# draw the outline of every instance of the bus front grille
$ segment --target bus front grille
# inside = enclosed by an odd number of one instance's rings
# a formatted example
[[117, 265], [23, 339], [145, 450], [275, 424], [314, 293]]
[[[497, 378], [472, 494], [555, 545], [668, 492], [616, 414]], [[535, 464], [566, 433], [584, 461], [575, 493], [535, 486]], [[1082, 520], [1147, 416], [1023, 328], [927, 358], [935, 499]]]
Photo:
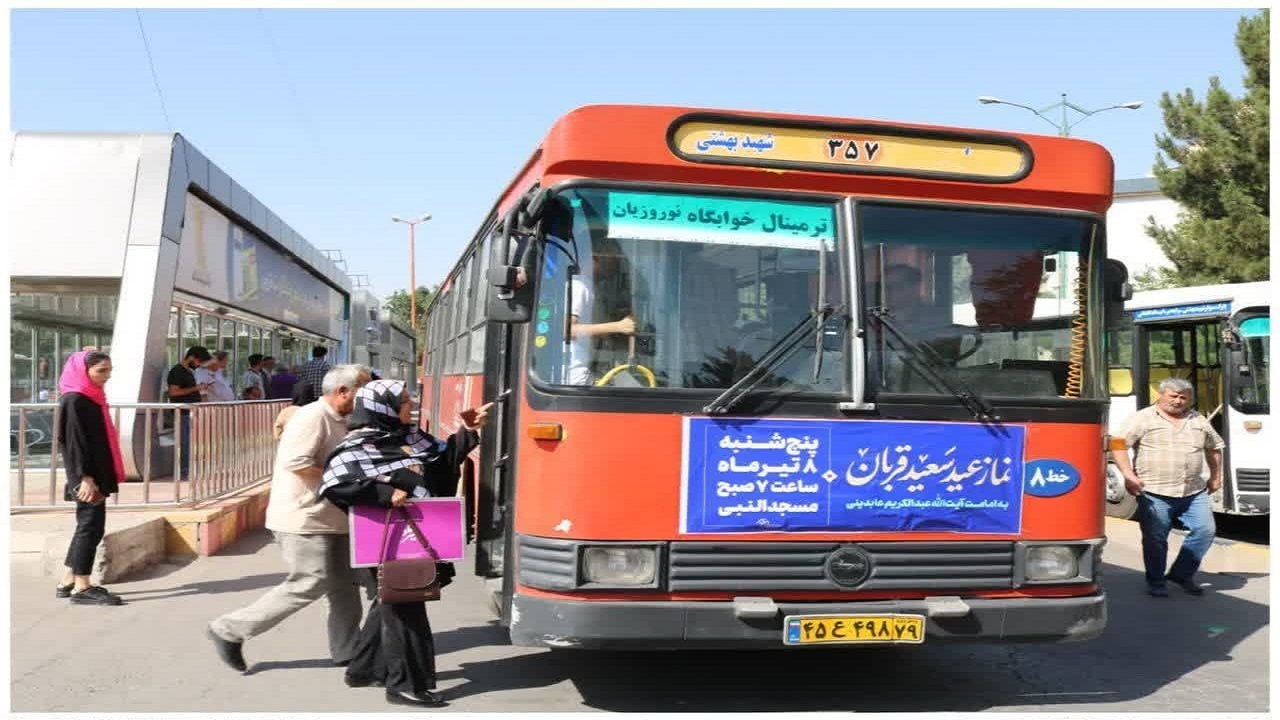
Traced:
[[[672, 592], [697, 591], [800, 591], [953, 590], [1013, 588], [1015, 548], [1013, 542], [874, 542], [852, 543], [818, 542], [697, 542], [679, 541], [668, 544], [665, 554], [665, 589]], [[525, 586], [549, 590], [578, 590], [578, 546], [593, 544], [587, 541], [517, 535], [518, 581]], [[841, 548], [859, 548], [870, 557], [870, 572], [866, 579], [852, 587], [843, 587], [827, 577], [826, 565], [831, 554]]]
[[828, 578], [825, 569], [828, 556], [837, 549], [851, 544], [800, 542], [674, 542], [670, 544], [668, 586], [669, 591], [750, 591], [793, 590], [797, 591], [975, 589], [1009, 588], [1013, 586], [1014, 564], [1014, 545], [1010, 542], [869, 542], [852, 544], [866, 552], [871, 558], [870, 576], [855, 588], [843, 588]]
[[1248, 469], [1242, 468], [1236, 470], [1237, 489], [1241, 492], [1269, 492], [1269, 469]]

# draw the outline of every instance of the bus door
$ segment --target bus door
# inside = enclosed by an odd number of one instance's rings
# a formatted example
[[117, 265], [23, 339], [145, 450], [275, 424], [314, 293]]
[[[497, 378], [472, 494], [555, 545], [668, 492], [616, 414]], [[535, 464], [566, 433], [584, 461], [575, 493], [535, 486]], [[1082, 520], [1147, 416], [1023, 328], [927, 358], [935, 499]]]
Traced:
[[[507, 322], [488, 322], [485, 327], [486, 338], [483, 371], [483, 397], [493, 402], [488, 427], [483, 437], [475, 503], [477, 524], [475, 570], [477, 575], [489, 579], [492, 604], [503, 625], [509, 625], [514, 582], [513, 551], [511, 547], [513, 508], [515, 493], [515, 450], [519, 439], [518, 420], [520, 400], [521, 359], [525, 351], [526, 325]], [[486, 266], [493, 269], [508, 266], [518, 257], [523, 246], [500, 232], [501, 226], [493, 231]], [[500, 319], [503, 302], [491, 286], [484, 289], [491, 298], [486, 317]], [[536, 283], [531, 282], [515, 292], [518, 300], [527, 301], [524, 295], [531, 296]], [[534, 322], [538, 329], [553, 324], [552, 318], [539, 315]]]
[[[1227, 346], [1223, 343], [1224, 334], [1229, 332], [1228, 320], [1223, 317], [1199, 317], [1165, 322], [1135, 323], [1136, 349], [1134, 360], [1134, 387], [1137, 409], [1154, 405], [1160, 395], [1159, 384], [1170, 377], [1185, 380], [1193, 386], [1192, 395], [1193, 407], [1209, 420], [1214, 429], [1229, 443], [1224, 366], [1226, 362]], [[1230, 483], [1224, 483], [1223, 492], [1215, 498], [1215, 510], [1234, 507], [1234, 493]], [[1224, 453], [1224, 466], [1228, 464], [1228, 455]], [[1224, 467], [1224, 480], [1230, 472]]]
[[1249, 308], [1233, 316], [1232, 332], [1226, 358], [1227, 403], [1224, 410], [1229, 441], [1230, 463], [1224, 470], [1224, 487], [1232, 488], [1235, 504], [1227, 506], [1226, 511], [1247, 514], [1269, 513], [1269, 465], [1275, 449], [1268, 446], [1269, 402], [1269, 308]]

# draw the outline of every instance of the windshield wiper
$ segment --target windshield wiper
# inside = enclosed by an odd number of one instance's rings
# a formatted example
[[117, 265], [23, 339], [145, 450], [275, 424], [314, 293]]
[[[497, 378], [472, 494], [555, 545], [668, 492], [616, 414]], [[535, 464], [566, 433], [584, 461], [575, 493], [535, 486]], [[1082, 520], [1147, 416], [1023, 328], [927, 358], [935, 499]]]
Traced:
[[725, 390], [709, 404], [702, 409], [707, 415], [724, 414], [764, 379], [767, 373], [790, 357], [798, 348], [802, 340], [807, 336], [806, 329], [814, 322], [820, 329], [837, 310], [833, 307], [825, 305], [811, 311], [796, 325], [771, 346], [742, 378]]
[[955, 396], [968, 409], [975, 419], [998, 422], [1001, 418], [995, 414], [993, 407], [980, 395], [964, 382], [962, 377], [941, 358], [934, 349], [926, 344], [916, 343], [903, 333], [891, 319], [892, 313], [888, 307], [879, 306], [868, 309], [868, 314], [894, 335], [903, 347], [894, 349], [904, 360], [923, 370], [929, 370], [925, 374], [931, 376], [933, 381], [945, 388]]

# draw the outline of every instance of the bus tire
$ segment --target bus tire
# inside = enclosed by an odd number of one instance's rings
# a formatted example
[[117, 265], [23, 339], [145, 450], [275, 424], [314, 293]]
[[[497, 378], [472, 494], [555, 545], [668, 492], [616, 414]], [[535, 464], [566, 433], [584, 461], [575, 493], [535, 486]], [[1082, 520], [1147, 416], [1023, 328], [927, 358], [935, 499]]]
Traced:
[[1137, 498], [1127, 492], [1124, 486], [1124, 479], [1119, 470], [1113, 463], [1107, 463], [1107, 470], [1105, 500], [1105, 511], [1107, 516], [1126, 520], [1134, 517], [1137, 509]]

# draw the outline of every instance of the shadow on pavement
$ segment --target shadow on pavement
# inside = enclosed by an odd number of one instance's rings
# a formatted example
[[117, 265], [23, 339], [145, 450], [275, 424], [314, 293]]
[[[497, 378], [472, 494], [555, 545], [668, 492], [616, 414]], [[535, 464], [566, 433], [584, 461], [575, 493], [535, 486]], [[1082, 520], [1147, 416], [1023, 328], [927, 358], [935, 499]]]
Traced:
[[248, 676], [275, 670], [306, 669], [331, 669], [336, 667], [333, 661], [327, 657], [317, 659], [309, 659], [285, 661], [267, 661], [255, 663], [249, 666], [244, 675]]
[[190, 583], [170, 588], [160, 588], [147, 590], [115, 591], [119, 596], [129, 602], [137, 602], [187, 596], [194, 596], [270, 588], [280, 584], [287, 577], [285, 572], [254, 575], [224, 580], [215, 580]]
[[265, 529], [258, 529], [243, 536], [227, 547], [217, 552], [217, 557], [253, 555], [263, 548], [274, 543], [273, 534]]
[[[1147, 597], [1142, 573], [1109, 564], [1104, 567], [1110, 619], [1103, 635], [1089, 642], [1068, 644], [928, 644], [918, 647], [880, 647], [849, 649], [624, 653], [581, 651], [538, 651], [491, 661], [462, 663], [460, 673], [442, 673], [442, 679], [460, 676], [466, 682], [445, 691], [451, 702], [486, 693], [551, 686], [569, 679], [576, 687], [587, 706], [596, 710], [630, 712], [831, 711], [958, 712], [1031, 706], [1111, 705], [1144, 699], [1206, 664], [1230, 660], [1237, 644], [1268, 625], [1269, 607], [1214, 591], [1236, 586], [1237, 578], [1205, 573], [1199, 578], [1212, 589], [1203, 597], [1193, 598], [1175, 590], [1169, 599]], [[440, 633], [440, 653], [478, 644], [505, 644], [505, 631], [495, 626]], [[1220, 711], [1223, 699], [1204, 696], [1204, 707], [1179, 707], [1185, 711]], [[1266, 672], [1260, 674], [1260, 707], [1232, 709], [1266, 711]]]

